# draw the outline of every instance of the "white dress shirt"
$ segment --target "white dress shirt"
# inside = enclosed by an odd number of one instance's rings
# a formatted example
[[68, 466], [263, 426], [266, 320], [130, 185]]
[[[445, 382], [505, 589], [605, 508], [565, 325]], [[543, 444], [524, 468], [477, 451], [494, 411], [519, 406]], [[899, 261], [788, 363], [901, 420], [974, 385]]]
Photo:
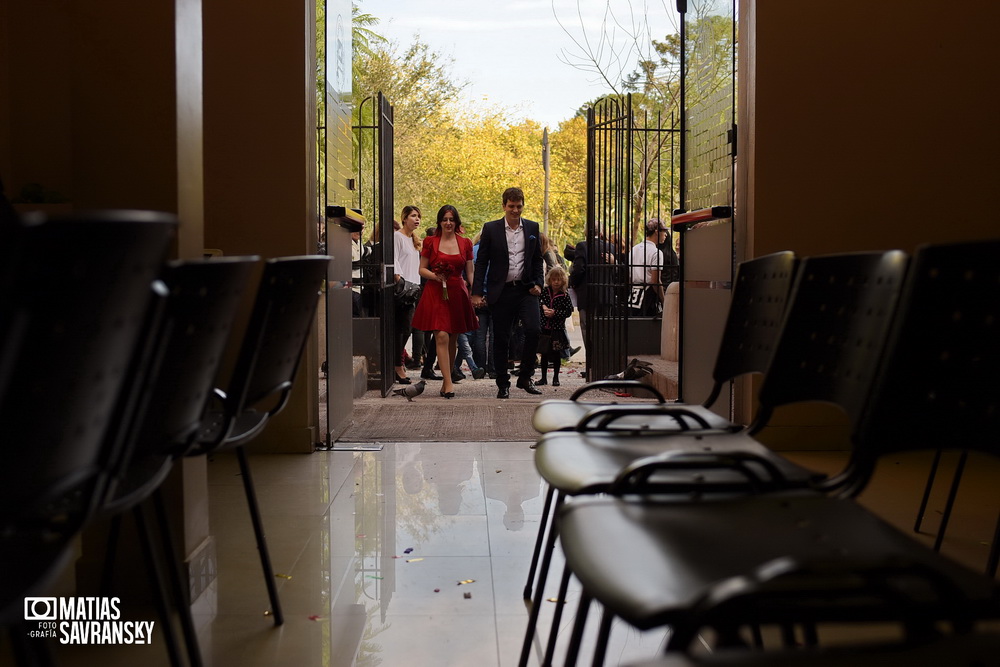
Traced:
[[520, 218], [518, 219], [516, 228], [512, 228], [504, 218], [503, 224], [506, 235], [509, 265], [506, 282], [523, 279], [523, 274], [525, 247], [524, 233]]

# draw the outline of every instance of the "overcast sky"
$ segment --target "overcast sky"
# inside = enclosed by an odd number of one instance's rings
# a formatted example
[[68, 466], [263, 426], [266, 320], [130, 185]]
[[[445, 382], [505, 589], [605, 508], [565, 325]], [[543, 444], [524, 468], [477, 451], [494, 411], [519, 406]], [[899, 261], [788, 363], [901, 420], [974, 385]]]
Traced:
[[613, 35], [616, 48], [603, 47], [602, 62], [613, 73], [632, 71], [637, 58], [632, 35], [638, 35], [642, 45], [676, 32], [676, 13], [674, 0], [421, 0], [359, 0], [360, 9], [381, 19], [374, 30], [405, 48], [417, 33], [435, 51], [455, 58], [453, 70], [456, 79], [470, 81], [466, 91], [468, 103], [478, 104], [483, 100], [509, 108], [512, 117], [529, 117], [554, 130], [583, 104], [609, 91], [609, 87], [594, 72], [581, 70], [563, 62], [568, 58], [578, 63], [584, 51], [574, 40], [599, 46], [601, 34]]

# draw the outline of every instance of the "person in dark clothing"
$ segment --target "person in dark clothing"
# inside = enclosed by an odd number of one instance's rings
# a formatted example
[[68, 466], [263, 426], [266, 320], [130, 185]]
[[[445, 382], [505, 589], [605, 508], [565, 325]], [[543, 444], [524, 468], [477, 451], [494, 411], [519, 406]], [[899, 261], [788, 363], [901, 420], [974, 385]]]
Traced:
[[508, 188], [503, 194], [504, 217], [487, 223], [483, 226], [475, 266], [472, 305], [479, 308], [486, 302], [491, 310], [494, 326], [494, 362], [497, 375], [498, 399], [509, 398], [510, 375], [504, 363], [508, 359], [512, 330], [519, 317], [524, 326], [525, 340], [517, 382], [517, 386], [530, 394], [541, 394], [532, 381], [536, 360], [537, 339], [540, 327], [540, 312], [538, 301], [543, 282], [543, 260], [538, 223], [521, 217], [524, 201], [523, 191], [519, 188]]

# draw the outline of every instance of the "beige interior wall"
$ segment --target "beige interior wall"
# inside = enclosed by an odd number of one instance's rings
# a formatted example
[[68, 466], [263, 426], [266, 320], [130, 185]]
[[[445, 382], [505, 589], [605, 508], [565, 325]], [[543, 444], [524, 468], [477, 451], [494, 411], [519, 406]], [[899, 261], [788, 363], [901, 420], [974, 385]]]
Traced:
[[[1000, 125], [992, 98], [1000, 83], [995, 47], [984, 31], [1000, 22], [1000, 4], [992, 0], [971, 0], [943, 10], [939, 3], [887, 0], [850, 8], [831, 2], [805, 3], [795, 0], [741, 1], [742, 96], [739, 168], [750, 258], [788, 248], [804, 255], [856, 250], [900, 248], [911, 252], [919, 243], [1000, 237], [1000, 216], [990, 210], [1000, 179], [1000, 166], [995, 158], [1000, 147]], [[826, 447], [842, 443], [843, 428], [826, 407], [782, 411], [762, 436], [777, 446], [800, 446], [808, 429], [807, 442]]]
[[[316, 254], [315, 194], [316, 190], [314, 54], [314, 5], [308, 0], [274, 3], [247, 3], [236, 0], [221, 0], [204, 4], [205, 56], [205, 240], [207, 247], [221, 249], [225, 255], [257, 254], [266, 257]], [[318, 346], [313, 342], [308, 348], [289, 404], [251, 445], [257, 451], [284, 452], [311, 452], [318, 439]]]
[[72, 199], [75, 190], [69, 146], [71, 142], [70, 61], [71, 19], [67, 0], [52, 0], [48, 2], [26, 2], [15, 0], [0, 0], [0, 91], [10, 92], [0, 96], [0, 165], [7, 195], [15, 200], [23, 185], [36, 183]]

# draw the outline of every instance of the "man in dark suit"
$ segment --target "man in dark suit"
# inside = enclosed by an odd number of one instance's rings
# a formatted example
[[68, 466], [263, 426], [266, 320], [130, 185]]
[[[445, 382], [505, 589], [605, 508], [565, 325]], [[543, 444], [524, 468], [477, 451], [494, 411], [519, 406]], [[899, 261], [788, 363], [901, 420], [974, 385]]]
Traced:
[[539, 297], [544, 280], [539, 224], [521, 217], [525, 196], [520, 188], [508, 188], [503, 194], [504, 218], [486, 223], [482, 228], [475, 268], [472, 302], [474, 307], [480, 307], [486, 301], [492, 315], [494, 327], [494, 365], [497, 376], [498, 398], [509, 398], [510, 377], [507, 367], [512, 330], [518, 320], [522, 321], [525, 337], [517, 385], [530, 394], [542, 394], [533, 384], [532, 378], [536, 364], [536, 351], [540, 325]]

